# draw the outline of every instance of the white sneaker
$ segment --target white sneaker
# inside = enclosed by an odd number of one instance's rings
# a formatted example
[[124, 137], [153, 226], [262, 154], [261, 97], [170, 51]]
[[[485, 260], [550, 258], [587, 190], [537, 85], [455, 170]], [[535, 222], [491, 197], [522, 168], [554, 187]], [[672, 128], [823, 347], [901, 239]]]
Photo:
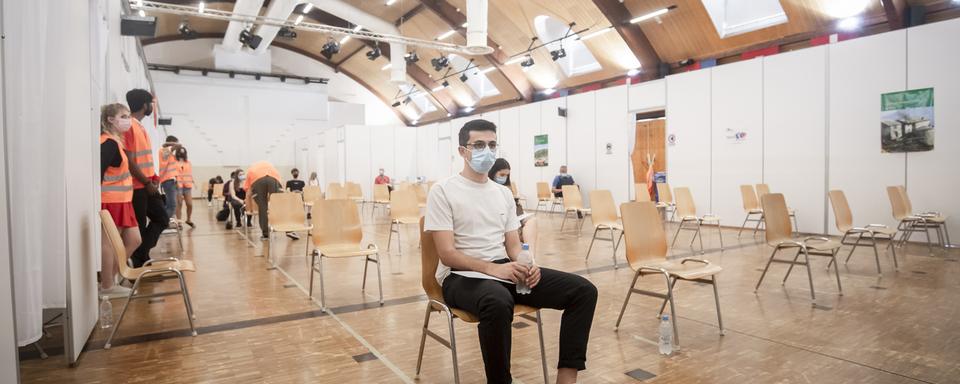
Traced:
[[99, 289], [99, 297], [106, 296], [110, 299], [124, 298], [129, 296], [132, 289], [124, 287], [118, 285], [114, 285], [114, 286], [108, 289]]

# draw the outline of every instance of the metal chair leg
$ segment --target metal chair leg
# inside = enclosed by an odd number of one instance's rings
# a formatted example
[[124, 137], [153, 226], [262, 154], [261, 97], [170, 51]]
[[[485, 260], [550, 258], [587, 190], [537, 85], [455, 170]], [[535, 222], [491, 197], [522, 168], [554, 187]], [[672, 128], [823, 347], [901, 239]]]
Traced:
[[738, 232], [738, 239], [741, 238], [741, 235], [744, 228], [750, 216], [750, 214], [747, 214]]
[[852, 244], [851, 243], [852, 247], [846, 259], [845, 260], [845, 264], [849, 264], [848, 263], [857, 246], [859, 246], [863, 235], [863, 233], [858, 233], [857, 236], [856, 242]]
[[448, 320], [448, 325], [450, 337], [450, 343], [454, 373], [455, 380], [455, 384], [459, 384], [460, 382], [459, 370], [457, 354], [456, 342], [455, 337], [455, 333], [452, 314], [448, 310], [447, 314]]
[[700, 251], [701, 254], [704, 254], [705, 252], [702, 239], [702, 231], [701, 233], [702, 225], [702, 220], [698, 220], [697, 225], [697, 231], [695, 235], [695, 237], [699, 237]]
[[183, 294], [185, 300], [188, 306], [189, 310], [189, 315], [191, 319], [196, 320], [197, 318], [195, 314], [195, 309], [193, 305], [191, 295], [190, 297], [188, 286], [184, 277], [182, 286]]
[[378, 279], [379, 299], [379, 304], [382, 306], [384, 303], [383, 299], [382, 282], [381, 265], [379, 253], [377, 253], [376, 255], [375, 253], [376, 259]]
[[[839, 295], [841, 296], [843, 295], [842, 288], [840, 280], [839, 272], [839, 268], [835, 268], [835, 274], [838, 286]], [[835, 261], [837, 253], [839, 252], [839, 248], [835, 249], [832, 253], [831, 259]]]
[[121, 311], [120, 316], [117, 321], [114, 325], [112, 330], [104, 346], [104, 349], [110, 349], [112, 340], [117, 332], [122, 321], [129, 306], [130, 302], [133, 298], [139, 287], [140, 283], [143, 279], [144, 276], [141, 275], [134, 283]]
[[599, 225], [598, 227], [596, 227], [592, 237], [591, 242], [588, 248], [588, 252], [586, 253], [585, 260], [589, 259], [590, 254], [592, 250], [592, 248], [596, 239], [597, 234], [600, 229]]
[[387, 248], [388, 252], [390, 251], [394, 229], [395, 221], [391, 220], [390, 228], [388, 234], [388, 241]]
[[673, 248], [680, 232], [683, 226], [686, 221], [682, 218], [678, 225], [676, 232], [670, 247]]
[[364, 292], [365, 290], [365, 286], [367, 274], [368, 266], [370, 260], [369, 256], [364, 256], [364, 261], [363, 259], [364, 265], [362, 280], [361, 291]]
[[316, 258], [317, 260], [319, 250], [315, 249], [311, 256], [309, 270], [310, 268], [309, 283], [309, 297], [312, 298], [313, 294], [314, 284], [313, 284], [316, 265]]
[[432, 304], [428, 301], [425, 313], [423, 325], [422, 330], [416, 369], [415, 377], [419, 377], [421, 370], [425, 344], [431, 311], [431, 306]]
[[182, 272], [176, 270], [176, 274], [178, 278], [181, 289], [181, 294], [183, 298], [184, 302], [185, 310], [191, 330], [191, 335], [195, 336], [198, 334], [194, 325], [192, 310], [190, 300], [187, 295], [186, 286], [186, 282]]
[[562, 232], [566, 221], [567, 220], [568, 212], [565, 211], [564, 214], [562, 222], [560, 231]]
[[721, 251], [722, 251], [724, 247], [723, 242], [722, 230], [720, 220], [718, 219], [716, 223], [717, 223], [718, 234], [720, 245], [720, 247]]
[[536, 314], [536, 318], [538, 330], [540, 348], [542, 371], [543, 369], [544, 384], [549, 384], [549, 377], [546, 359], [544, 341], [542, 325], [541, 311], [537, 309]]
[[[666, 298], [664, 298], [657, 316], [660, 317], [665, 309], [666, 305], [668, 301]], [[671, 290], [677, 281], [677, 279], [673, 279], [671, 283], [671, 288], [670, 286]]]
[[[795, 264], [790, 264], [781, 285], [785, 285], [785, 283], [790, 275]], [[798, 249], [797, 253], [793, 259], [793, 263], [796, 263], [799, 256], [802, 251], [802, 249]]]
[[875, 255], [875, 261], [878, 275], [882, 274], [879, 258], [879, 253], [876, 246], [876, 238], [872, 236], [871, 237], [871, 246]]
[[890, 249], [894, 263], [895, 269], [895, 271], [899, 271], [899, 267], [897, 259], [897, 257], [894, 245], [894, 241], [893, 236], [891, 236], [888, 242], [888, 246]]
[[814, 303], [816, 299], [815, 296], [814, 288], [812, 278], [812, 274], [809, 256], [809, 254], [805, 249], [803, 252], [805, 258], [806, 266], [805, 264], [808, 274], [808, 279], [810, 287], [812, 301], [813, 299]]
[[321, 253], [318, 258], [319, 272], [320, 291], [321, 301], [321, 308], [325, 313], [327, 310], [325, 303], [325, 291], [323, 271], [323, 256]]
[[778, 251], [780, 249], [776, 248], [775, 248], [772, 253], [762, 273], [760, 278], [756, 284], [754, 292], [756, 293], [771, 265], [774, 257]]
[[617, 245], [615, 237], [615, 231], [613, 227], [609, 228], [611, 239], [610, 237], [611, 242], [612, 252], [612, 260], [613, 266], [615, 270], [618, 269], [617, 256]]
[[623, 316], [631, 295], [632, 295], [635, 285], [637, 281], [640, 276], [640, 271], [636, 272], [631, 284], [628, 288], [628, 291], [624, 301], [622, 307], [615, 325], [614, 330], [617, 331], [621, 322]]
[[714, 292], [718, 323], [721, 337], [724, 335], [724, 330], [721, 313], [721, 309], [720, 307], [718, 289], [716, 275], [711, 276], [713, 289]]
[[680, 345], [675, 308], [672, 285], [670, 283], [671, 278], [668, 273], [664, 273], [665, 278], [667, 279], [668, 284], [668, 298], [670, 306], [671, 312], [671, 318], [673, 329], [673, 344], [677, 346]]

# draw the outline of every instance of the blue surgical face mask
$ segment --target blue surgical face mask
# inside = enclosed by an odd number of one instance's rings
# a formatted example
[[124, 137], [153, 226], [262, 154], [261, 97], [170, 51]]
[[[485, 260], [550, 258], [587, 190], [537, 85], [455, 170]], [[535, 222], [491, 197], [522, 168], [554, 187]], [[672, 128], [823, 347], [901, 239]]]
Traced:
[[495, 176], [494, 181], [499, 184], [504, 185], [507, 181], [508, 177], [506, 176]]
[[496, 155], [488, 148], [481, 150], [477, 150], [475, 149], [471, 150], [471, 155], [470, 166], [476, 173], [486, 174], [492, 167], [496, 159]]

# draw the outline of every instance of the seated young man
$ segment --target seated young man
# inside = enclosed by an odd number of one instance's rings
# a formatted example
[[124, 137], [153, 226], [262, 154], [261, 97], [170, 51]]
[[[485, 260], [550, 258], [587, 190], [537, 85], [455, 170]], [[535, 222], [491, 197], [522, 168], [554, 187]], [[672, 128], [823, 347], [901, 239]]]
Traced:
[[[437, 274], [447, 305], [478, 315], [479, 319], [478, 330], [487, 383], [510, 383], [512, 379], [510, 374], [513, 309], [515, 304], [563, 310], [560, 333], [557, 383], [575, 383], [578, 370], [585, 369], [587, 345], [597, 299], [597, 288], [584, 277], [536, 266], [528, 267], [514, 262], [521, 251], [515, 203], [510, 189], [489, 180], [487, 174], [496, 159], [496, 127], [492, 122], [477, 119], [466, 123], [459, 132], [459, 154], [464, 160], [464, 168], [460, 174], [438, 182], [433, 186], [428, 196], [425, 230], [432, 231], [440, 259]], [[474, 271], [512, 282], [525, 281], [532, 289], [529, 294], [517, 294], [515, 285], [491, 279], [464, 277], [450, 272], [455, 271]]]

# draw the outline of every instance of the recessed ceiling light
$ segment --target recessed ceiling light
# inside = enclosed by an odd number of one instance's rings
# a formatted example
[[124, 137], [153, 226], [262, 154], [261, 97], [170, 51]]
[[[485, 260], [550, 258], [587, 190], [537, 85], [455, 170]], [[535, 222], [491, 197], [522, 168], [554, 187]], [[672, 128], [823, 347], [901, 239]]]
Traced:
[[654, 18], [665, 14], [677, 6], [671, 6], [669, 7], [660, 9], [641, 16], [639, 16], [630, 20], [630, 23], [636, 24], [646, 20]]
[[848, 31], [856, 30], [860, 27], [862, 20], [859, 16], [852, 16], [854, 17], [849, 17], [839, 21], [837, 24], [837, 28], [841, 30]]
[[825, 2], [824, 7], [824, 11], [830, 16], [834, 18], [841, 19], [848, 18], [863, 13], [870, 3], [870, 0], [845, 0], [841, 1], [833, 1]]
[[386, 6], [390, 6], [394, 4], [397, 0], [387, 0], [386, 2]]
[[581, 36], [578, 35], [577, 39], [583, 41], [585, 41], [613, 30], [613, 26], [611, 26], [595, 31], [589, 33]]
[[450, 30], [446, 32], [445, 32], [437, 37], [437, 40], [443, 40], [453, 35], [453, 34], [457, 32], [454, 30]]
[[303, 15], [298, 15], [296, 19], [295, 20], [294, 24], [297, 25], [298, 25], [303, 21], [304, 17]]

